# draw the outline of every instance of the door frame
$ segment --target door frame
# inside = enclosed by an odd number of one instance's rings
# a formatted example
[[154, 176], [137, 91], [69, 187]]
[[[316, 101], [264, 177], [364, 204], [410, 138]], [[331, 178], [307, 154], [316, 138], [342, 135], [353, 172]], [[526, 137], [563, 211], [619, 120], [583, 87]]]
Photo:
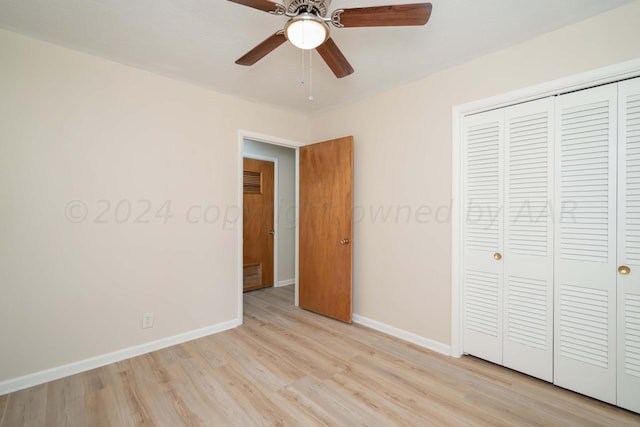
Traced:
[[[237, 178], [237, 188], [236, 186], [238, 218], [237, 223], [238, 228], [237, 233], [237, 245], [238, 249], [237, 258], [237, 321], [240, 326], [243, 322], [243, 220], [242, 216], [243, 202], [243, 178], [244, 140], [246, 139], [262, 143], [294, 149], [295, 151], [295, 184], [296, 204], [299, 197], [299, 147], [309, 144], [301, 142], [273, 136], [240, 129], [238, 133]], [[295, 297], [294, 304], [298, 307], [298, 278], [299, 270], [298, 266], [299, 260], [299, 214], [296, 208], [295, 217], [294, 269], [295, 291]], [[277, 245], [274, 249], [274, 287], [277, 282]], [[277, 205], [277, 185], [275, 185], [274, 200]], [[277, 240], [277, 221], [274, 221], [274, 228], [276, 231], [276, 242]], [[274, 173], [274, 177], [277, 177], [277, 162]], [[277, 184], [277, 178], [274, 178], [275, 183]]]
[[[253, 154], [249, 154], [243, 153], [243, 158], [270, 162], [274, 163], [274, 200], [273, 206], [274, 220], [273, 229], [275, 233], [273, 241], [273, 287], [277, 287], [278, 283], [278, 230], [279, 232], [278, 221], [279, 204], [278, 193], [278, 158], [268, 156]], [[244, 213], [244, 195], [243, 198], [243, 204], [241, 205]], [[244, 227], [241, 230], [244, 235]], [[243, 152], [244, 150], [244, 139], [243, 141]], [[247, 138], [254, 142], [251, 138]]]
[[452, 357], [459, 357], [463, 355], [462, 349], [463, 335], [463, 314], [462, 310], [464, 299], [461, 281], [463, 269], [463, 242], [462, 227], [463, 223], [462, 184], [462, 124], [465, 116], [538, 99], [640, 76], [640, 58], [577, 74], [483, 99], [452, 107], [452, 198], [453, 202], [452, 215], [451, 290], [451, 341], [450, 352]]

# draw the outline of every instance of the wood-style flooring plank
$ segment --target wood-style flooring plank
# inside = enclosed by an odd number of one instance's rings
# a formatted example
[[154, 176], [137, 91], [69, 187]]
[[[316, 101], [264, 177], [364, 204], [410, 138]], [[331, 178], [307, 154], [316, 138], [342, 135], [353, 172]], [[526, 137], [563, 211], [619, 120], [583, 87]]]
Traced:
[[45, 424], [52, 426], [60, 426], [71, 427], [79, 423], [83, 425], [87, 424], [84, 402], [85, 391], [81, 377], [76, 375], [50, 382], [47, 388], [47, 398]]
[[233, 346], [239, 346], [249, 355], [264, 366], [287, 384], [302, 378], [308, 374], [302, 368], [290, 362], [285, 358], [282, 357], [282, 350], [268, 342], [261, 342], [253, 339], [253, 332], [243, 326], [241, 331], [239, 327], [237, 333], [233, 336], [221, 337], [217, 341], [223, 349], [222, 351], [233, 351]]
[[8, 395], [5, 412], [2, 421], [2, 426], [44, 426], [46, 418], [47, 392], [47, 384], [43, 384], [38, 386], [12, 393]]
[[[350, 398], [348, 391], [335, 386], [329, 381], [325, 381], [309, 376], [300, 380], [288, 387], [307, 397], [326, 410], [330, 414], [333, 425], [372, 426], [384, 426], [383, 417], [378, 412], [371, 409], [360, 399], [356, 399]], [[386, 425], [390, 425], [387, 421]]]
[[5, 413], [6, 406], [7, 406], [8, 395], [9, 394], [0, 396], [0, 425], [2, 425], [2, 421]]
[[0, 427], [30, 426], [276, 426], [444, 426], [640, 426], [640, 416], [473, 357], [450, 358], [359, 325], [349, 325], [293, 307], [294, 292], [292, 286], [244, 293], [244, 325], [234, 329], [0, 397]]

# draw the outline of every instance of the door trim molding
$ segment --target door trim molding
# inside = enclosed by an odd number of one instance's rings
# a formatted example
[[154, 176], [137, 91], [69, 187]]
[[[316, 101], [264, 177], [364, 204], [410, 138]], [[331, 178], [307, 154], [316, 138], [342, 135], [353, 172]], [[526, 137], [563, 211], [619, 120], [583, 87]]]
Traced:
[[462, 310], [464, 297], [461, 286], [462, 268], [462, 233], [463, 207], [461, 201], [462, 192], [461, 183], [462, 161], [461, 154], [462, 123], [465, 116], [542, 98], [640, 76], [640, 59], [632, 60], [580, 73], [563, 78], [531, 86], [479, 100], [452, 107], [452, 249], [451, 290], [451, 356], [456, 357], [462, 357], [463, 314]]
[[[278, 190], [279, 172], [278, 157], [273, 157], [248, 153], [242, 153], [244, 158], [265, 161], [274, 163], [274, 204], [273, 208], [274, 214], [274, 227], [273, 262], [273, 286], [277, 288], [278, 280], [278, 259], [279, 237], [279, 220], [278, 216], [279, 208], [279, 197]], [[244, 200], [242, 206], [244, 210]], [[244, 152], [244, 145], [243, 147], [243, 152]]]
[[[238, 134], [237, 175], [237, 184], [236, 188], [237, 200], [237, 206], [240, 211], [243, 205], [243, 175], [244, 141], [246, 139], [263, 143], [295, 149], [295, 184], [296, 204], [297, 204], [299, 187], [298, 178], [298, 159], [299, 157], [298, 148], [308, 144], [301, 142], [255, 132], [247, 130], [239, 129]], [[238, 215], [237, 244], [237, 268], [236, 279], [237, 289], [236, 293], [237, 297], [237, 322], [240, 326], [243, 322], [243, 220], [242, 215]], [[295, 225], [295, 241], [294, 245], [295, 257], [295, 305], [298, 306], [298, 245], [299, 231], [298, 227], [299, 221], [297, 209], [296, 208]], [[274, 254], [274, 274], [277, 271], [275, 253]], [[274, 286], [278, 282], [274, 280]]]

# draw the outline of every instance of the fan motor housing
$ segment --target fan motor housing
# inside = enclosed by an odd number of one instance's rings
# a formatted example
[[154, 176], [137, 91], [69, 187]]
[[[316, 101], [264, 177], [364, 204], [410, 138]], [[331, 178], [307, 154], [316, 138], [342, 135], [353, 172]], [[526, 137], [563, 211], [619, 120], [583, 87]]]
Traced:
[[328, 8], [327, 1], [323, 0], [292, 0], [287, 9], [288, 14], [296, 14], [306, 12], [322, 17], [326, 17]]

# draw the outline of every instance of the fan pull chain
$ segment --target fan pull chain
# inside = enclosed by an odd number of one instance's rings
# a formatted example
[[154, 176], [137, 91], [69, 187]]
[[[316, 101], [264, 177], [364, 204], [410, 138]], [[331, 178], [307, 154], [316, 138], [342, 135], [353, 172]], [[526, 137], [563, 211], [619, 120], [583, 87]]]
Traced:
[[300, 79], [300, 83], [303, 85], [305, 84], [305, 65], [304, 50], [301, 50], [301, 62], [302, 66], [301, 67], [302, 71]]
[[312, 50], [309, 50], [309, 92], [308, 101], [313, 101], [314, 99], [313, 92], [312, 71], [313, 73], [312, 60]]
[[[313, 90], [313, 86], [312, 79], [313, 75], [312, 72], [313, 68], [312, 57], [312, 51], [308, 49], [309, 55], [309, 62], [308, 69], [309, 73], [308, 78], [309, 85], [308, 86], [309, 89], [308, 94], [308, 101], [314, 101]], [[300, 84], [305, 85], [306, 81], [305, 82], [306, 72], [305, 50], [301, 50], [302, 54], [301, 53], [302, 63], [302, 71], [300, 79]]]

